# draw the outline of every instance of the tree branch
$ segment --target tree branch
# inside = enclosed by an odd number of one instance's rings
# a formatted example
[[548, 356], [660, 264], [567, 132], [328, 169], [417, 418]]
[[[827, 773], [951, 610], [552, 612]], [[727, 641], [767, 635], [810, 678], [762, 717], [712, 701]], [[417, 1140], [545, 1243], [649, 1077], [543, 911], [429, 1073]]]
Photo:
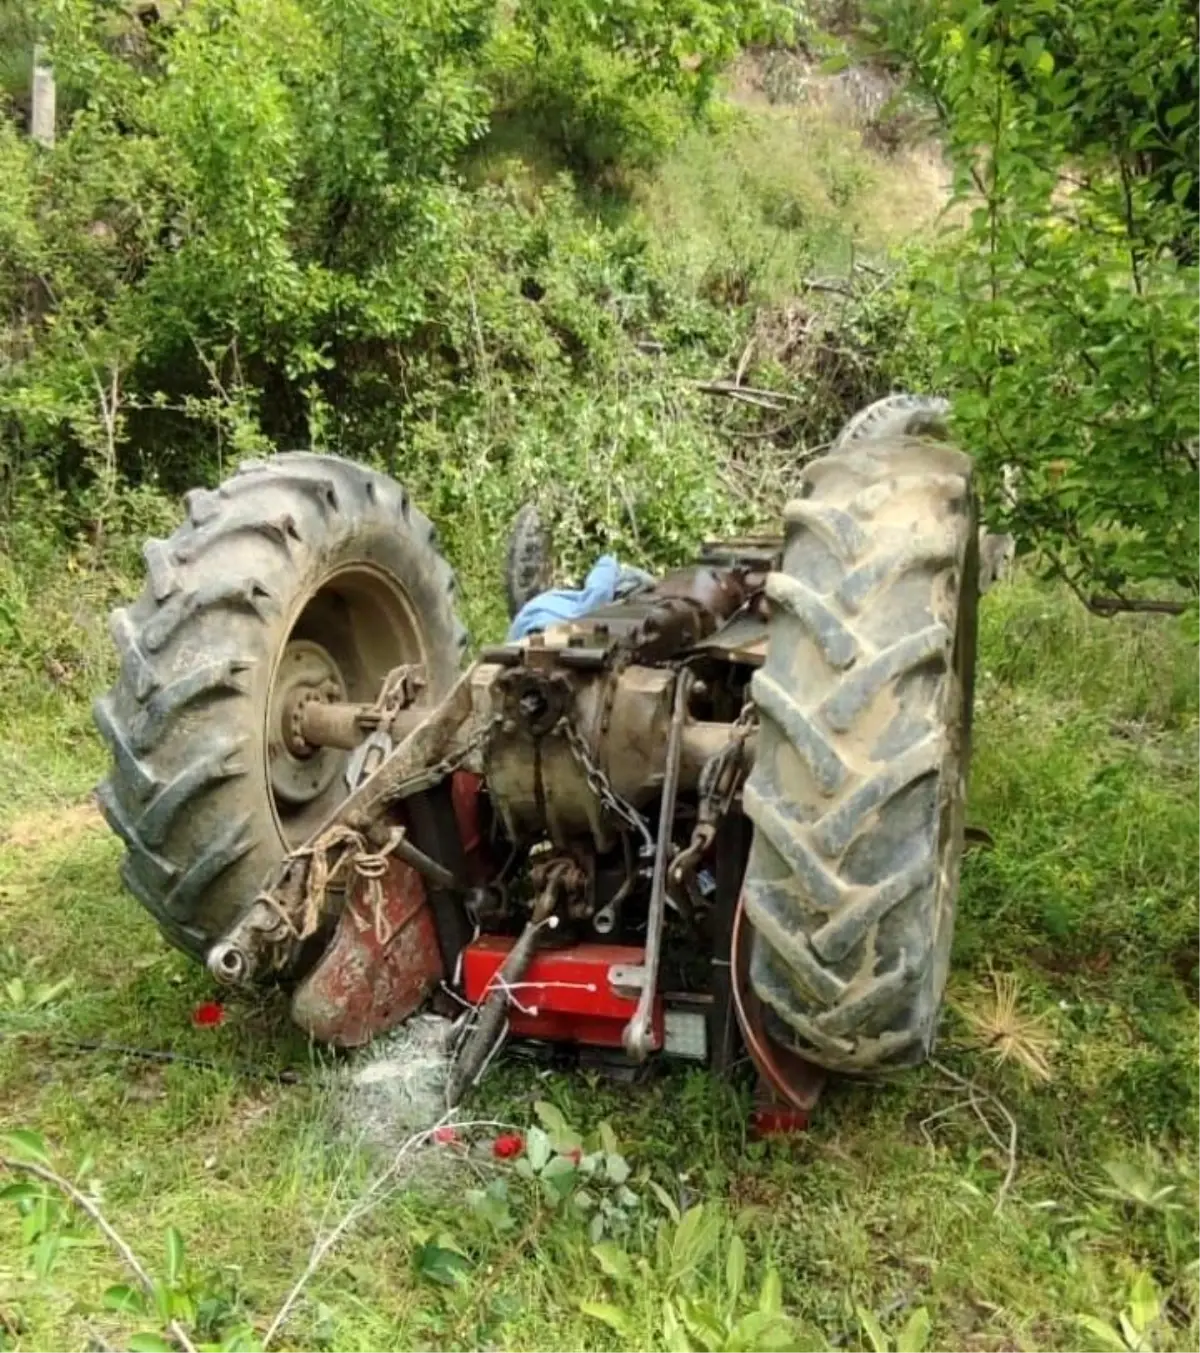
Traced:
[[1108, 618], [1124, 612], [1181, 615], [1188, 609], [1185, 602], [1162, 599], [1142, 599], [1113, 596], [1093, 595], [1085, 599], [1085, 605], [1090, 612]]
[[727, 380], [697, 381], [690, 382], [693, 388], [701, 392], [723, 396], [764, 408], [778, 410], [780, 402], [798, 404], [803, 402], [801, 397], [777, 391], [739, 385]]

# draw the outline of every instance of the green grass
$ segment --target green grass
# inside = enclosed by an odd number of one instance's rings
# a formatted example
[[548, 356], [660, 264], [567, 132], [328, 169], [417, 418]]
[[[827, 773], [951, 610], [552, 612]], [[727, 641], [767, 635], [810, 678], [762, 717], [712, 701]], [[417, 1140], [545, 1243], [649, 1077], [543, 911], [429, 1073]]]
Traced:
[[[485, 1087], [480, 1113], [527, 1126], [535, 1099], [550, 1099], [582, 1130], [606, 1117], [620, 1138], [642, 1206], [622, 1247], [647, 1259], [647, 1275], [625, 1288], [602, 1272], [582, 1222], [537, 1200], [536, 1191], [484, 1154], [474, 1169], [509, 1177], [512, 1229], [497, 1231], [463, 1200], [473, 1177], [437, 1170], [393, 1196], [344, 1239], [311, 1281], [280, 1346], [296, 1348], [664, 1348], [670, 1263], [655, 1256], [654, 1233], [667, 1215], [649, 1181], [685, 1204], [706, 1199], [723, 1231], [698, 1269], [693, 1292], [722, 1291], [724, 1254], [735, 1227], [747, 1247], [750, 1290], [777, 1270], [797, 1347], [870, 1348], [860, 1310], [873, 1314], [890, 1341], [921, 1307], [931, 1319], [928, 1347], [993, 1350], [1096, 1347], [1079, 1315], [1116, 1323], [1140, 1272], [1152, 1276], [1163, 1305], [1146, 1347], [1197, 1347], [1196, 652], [1172, 622], [1090, 619], [1069, 599], [1022, 581], [985, 598], [971, 820], [990, 828], [996, 845], [967, 859], [941, 1059], [1003, 1101], [1016, 1123], [1018, 1172], [1001, 1209], [995, 1209], [1007, 1161], [959, 1090], [931, 1067], [881, 1087], [831, 1084], [806, 1137], [768, 1145], [747, 1141], [745, 1090], [679, 1071], [633, 1090], [583, 1074], [549, 1076], [519, 1064], [501, 1065]], [[167, 949], [117, 882], [118, 848], [88, 807], [87, 790], [103, 765], [86, 714], [103, 640], [82, 630], [57, 684], [42, 674], [40, 643], [54, 631], [52, 591], [25, 613], [25, 648], [4, 667], [6, 709], [25, 709], [6, 729], [0, 848], [0, 1130], [35, 1129], [65, 1172], [87, 1158], [107, 1216], [157, 1272], [169, 1226], [182, 1234], [207, 1341], [245, 1324], [262, 1332], [301, 1268], [332, 1193], [337, 1216], [380, 1166], [339, 1132], [320, 1062], [289, 1029], [280, 1000], [235, 1004], [219, 1029], [192, 1028], [191, 1009], [212, 992], [204, 972]], [[156, 1324], [103, 1309], [103, 1290], [124, 1278], [109, 1250], [83, 1225], [46, 1275], [37, 1274], [16, 1206], [0, 1201], [0, 1349], [127, 1347], [130, 1333]], [[966, 1015], [986, 1011], [991, 971], [1017, 975], [1020, 1007], [1053, 1037], [1049, 1083], [985, 1055]], [[216, 1062], [216, 1068], [144, 1062], [70, 1046], [89, 1038], [172, 1050]], [[615, 1304], [629, 1322], [622, 1336], [580, 1310], [584, 1300]], [[442, 1286], [436, 1257], [461, 1250], [468, 1281]], [[40, 1007], [27, 994], [70, 978], [71, 986]], [[302, 1071], [302, 1084], [278, 1084], [264, 1074], [286, 1066]], [[27, 997], [4, 995], [19, 976]]]

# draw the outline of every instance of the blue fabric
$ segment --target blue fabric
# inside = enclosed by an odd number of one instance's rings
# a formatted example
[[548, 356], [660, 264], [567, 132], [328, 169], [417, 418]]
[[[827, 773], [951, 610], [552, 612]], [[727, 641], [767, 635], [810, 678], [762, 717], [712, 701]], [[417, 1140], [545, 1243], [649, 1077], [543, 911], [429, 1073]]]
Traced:
[[540, 594], [526, 603], [511, 622], [507, 637], [510, 642], [526, 637], [556, 623], [577, 618], [652, 581], [651, 575], [634, 568], [621, 565], [614, 555], [604, 555], [593, 565], [581, 589], [553, 589]]

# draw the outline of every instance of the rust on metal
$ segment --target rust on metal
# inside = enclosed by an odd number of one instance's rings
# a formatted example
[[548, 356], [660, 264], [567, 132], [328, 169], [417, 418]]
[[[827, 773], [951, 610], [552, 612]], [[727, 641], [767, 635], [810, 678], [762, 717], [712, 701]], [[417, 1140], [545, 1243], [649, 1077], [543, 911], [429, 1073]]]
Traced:
[[404, 861], [393, 860], [382, 882], [382, 904], [374, 914], [365, 900], [367, 891], [359, 885], [342, 911], [334, 936], [318, 963], [293, 994], [291, 1013], [296, 1023], [317, 1041], [341, 1047], [357, 1047], [403, 1021], [426, 1001], [444, 975], [433, 918], [420, 874]]

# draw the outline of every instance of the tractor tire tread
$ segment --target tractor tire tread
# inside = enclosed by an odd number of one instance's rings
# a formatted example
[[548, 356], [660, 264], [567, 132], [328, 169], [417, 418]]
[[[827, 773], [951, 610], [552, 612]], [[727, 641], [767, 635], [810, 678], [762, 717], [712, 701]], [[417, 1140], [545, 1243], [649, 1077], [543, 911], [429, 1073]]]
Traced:
[[435, 691], [446, 690], [459, 671], [468, 638], [454, 611], [455, 574], [436, 548], [434, 526], [392, 479], [354, 462], [300, 451], [246, 464], [217, 489], [195, 488], [184, 497], [185, 519], [170, 537], [145, 542], [146, 585], [139, 599], [114, 611], [109, 622], [119, 661], [116, 683], [93, 706], [94, 720], [112, 758], [109, 775], [97, 792], [102, 814], [127, 848], [121, 878], [171, 942], [199, 959], [248, 903], [285, 848], [272, 816], [262, 746], [262, 726], [273, 660], [293, 622], [303, 590], [338, 561], [354, 561], [368, 547], [401, 577], [428, 632]]
[[931, 1046], [944, 984], [961, 842], [961, 805], [968, 749], [962, 705], [971, 684], [958, 673], [960, 644], [973, 655], [976, 528], [970, 458], [942, 443], [863, 433], [805, 470], [796, 499], [785, 509], [786, 539], [781, 567], [766, 583], [772, 608], [766, 660], [750, 684], [760, 717], [759, 745], [742, 803], [755, 829], [743, 901], [752, 929], [750, 984], [765, 1008], [771, 1035], [808, 1060], [840, 1072], [866, 1073], [921, 1059]]
[[852, 444], [863, 440], [921, 436], [945, 437], [950, 405], [945, 398], [905, 393], [894, 393], [880, 399], [860, 410], [846, 422], [832, 445], [831, 453], [840, 452]]

